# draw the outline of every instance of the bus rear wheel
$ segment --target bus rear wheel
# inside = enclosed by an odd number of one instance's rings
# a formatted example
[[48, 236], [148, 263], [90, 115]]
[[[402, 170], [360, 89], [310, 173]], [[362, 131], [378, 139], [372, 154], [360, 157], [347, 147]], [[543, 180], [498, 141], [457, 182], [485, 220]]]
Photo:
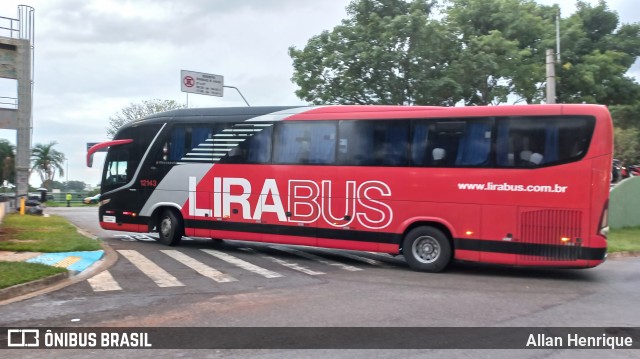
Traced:
[[172, 210], [165, 210], [161, 215], [159, 219], [159, 224], [158, 228], [159, 236], [159, 242], [160, 242], [169, 246], [177, 246], [181, 241], [184, 231], [184, 229], [181, 217]]
[[447, 236], [440, 230], [436, 228], [428, 226], [422, 226], [413, 229], [406, 235], [403, 241], [403, 252], [405, 259], [411, 268], [418, 271], [431, 272], [440, 272], [451, 262], [451, 245]]

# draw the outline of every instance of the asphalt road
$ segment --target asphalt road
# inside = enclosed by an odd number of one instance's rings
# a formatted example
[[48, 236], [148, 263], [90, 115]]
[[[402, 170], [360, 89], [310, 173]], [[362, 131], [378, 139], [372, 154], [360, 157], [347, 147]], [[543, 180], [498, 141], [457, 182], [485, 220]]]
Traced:
[[[35, 298], [0, 306], [0, 327], [100, 326], [164, 327], [168, 326], [191, 327], [438, 327], [595, 327], [640, 326], [640, 258], [625, 258], [610, 260], [596, 268], [583, 270], [523, 269], [457, 263], [442, 274], [417, 273], [409, 269], [403, 259], [380, 254], [228, 241], [185, 240], [180, 247], [167, 247], [154, 242], [152, 237], [102, 230], [97, 226], [97, 208], [51, 208], [48, 213], [63, 215], [80, 227], [101, 238], [118, 253], [117, 263], [96, 277]], [[372, 351], [290, 350], [201, 351], [179, 350], [142, 350], [135, 355], [142, 357], [169, 356], [281, 358], [286, 357], [371, 357]], [[422, 357], [425, 353], [466, 357], [495, 357], [494, 351], [410, 351], [375, 351], [375, 357]], [[80, 358], [90, 354], [86, 350], [50, 352], [11, 350], [12, 356]], [[570, 358], [579, 353], [575, 351], [544, 349], [516, 353], [520, 357]], [[638, 351], [628, 350], [604, 351], [580, 351], [582, 357], [636, 357]], [[109, 356], [125, 358], [127, 351], [109, 351]], [[498, 350], [498, 357], [512, 357], [515, 352]]]

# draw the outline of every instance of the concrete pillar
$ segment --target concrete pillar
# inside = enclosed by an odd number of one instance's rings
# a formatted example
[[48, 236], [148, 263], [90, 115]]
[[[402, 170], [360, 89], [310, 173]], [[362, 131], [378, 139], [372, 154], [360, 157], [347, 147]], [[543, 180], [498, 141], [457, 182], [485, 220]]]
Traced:
[[23, 196], [28, 194], [28, 189], [30, 166], [32, 127], [32, 92], [31, 67], [32, 63], [31, 56], [31, 48], [29, 40], [16, 40], [18, 43], [16, 61], [16, 71], [18, 87], [18, 111], [17, 115], [18, 119], [17, 136], [16, 161], [16, 179], [17, 193], [18, 197]]

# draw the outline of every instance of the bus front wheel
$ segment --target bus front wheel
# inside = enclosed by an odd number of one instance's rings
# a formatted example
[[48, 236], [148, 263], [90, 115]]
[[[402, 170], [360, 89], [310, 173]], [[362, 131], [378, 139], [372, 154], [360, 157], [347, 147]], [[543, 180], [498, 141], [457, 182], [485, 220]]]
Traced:
[[159, 242], [171, 246], [175, 246], [179, 244], [182, 238], [184, 230], [181, 218], [172, 210], [165, 210], [161, 215], [159, 221], [159, 225], [158, 229], [159, 235]]
[[411, 268], [418, 271], [431, 272], [440, 272], [448, 265], [451, 259], [451, 245], [446, 235], [440, 230], [436, 228], [428, 226], [423, 226], [412, 229], [406, 236], [403, 241], [403, 252], [405, 259]]

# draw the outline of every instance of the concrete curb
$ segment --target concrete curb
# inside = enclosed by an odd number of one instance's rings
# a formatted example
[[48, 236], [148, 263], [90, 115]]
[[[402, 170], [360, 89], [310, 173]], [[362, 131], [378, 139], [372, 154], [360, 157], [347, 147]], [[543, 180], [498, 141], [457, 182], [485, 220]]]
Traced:
[[0, 289], [0, 301], [7, 300], [7, 299], [16, 297], [30, 293], [52, 285], [58, 283], [63, 280], [69, 278], [70, 272], [65, 272], [63, 273], [59, 273], [54, 275], [29, 282], [24, 283], [16, 285], [6, 288]]
[[640, 251], [624, 251], [622, 252], [609, 253], [606, 259], [617, 259], [631, 257], [636, 257], [640, 256]]

